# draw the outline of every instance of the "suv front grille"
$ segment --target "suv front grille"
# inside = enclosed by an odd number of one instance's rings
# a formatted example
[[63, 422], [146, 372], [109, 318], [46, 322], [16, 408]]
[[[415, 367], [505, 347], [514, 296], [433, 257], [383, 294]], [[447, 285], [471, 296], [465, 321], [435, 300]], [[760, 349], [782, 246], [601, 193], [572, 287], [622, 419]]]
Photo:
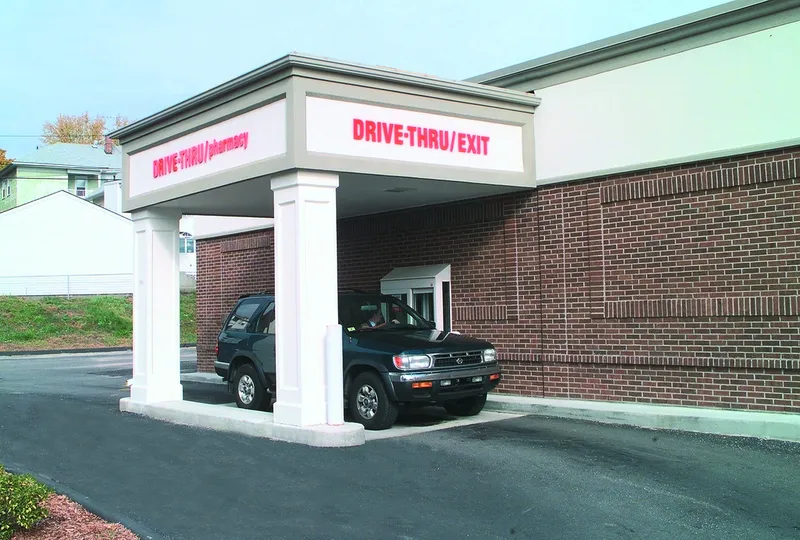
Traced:
[[482, 362], [482, 351], [471, 351], [448, 353], [438, 353], [429, 355], [434, 359], [434, 367], [457, 367], [478, 364]]

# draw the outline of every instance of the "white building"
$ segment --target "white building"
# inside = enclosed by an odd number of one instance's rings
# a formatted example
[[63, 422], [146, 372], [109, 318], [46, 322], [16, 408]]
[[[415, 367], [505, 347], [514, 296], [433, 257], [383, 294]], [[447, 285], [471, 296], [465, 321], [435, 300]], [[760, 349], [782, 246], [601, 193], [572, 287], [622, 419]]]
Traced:
[[4, 231], [4, 243], [0, 263], [0, 294], [7, 295], [131, 294], [133, 289], [133, 227], [129, 218], [93, 204], [65, 191], [59, 191], [6, 211], [0, 214], [0, 230]]

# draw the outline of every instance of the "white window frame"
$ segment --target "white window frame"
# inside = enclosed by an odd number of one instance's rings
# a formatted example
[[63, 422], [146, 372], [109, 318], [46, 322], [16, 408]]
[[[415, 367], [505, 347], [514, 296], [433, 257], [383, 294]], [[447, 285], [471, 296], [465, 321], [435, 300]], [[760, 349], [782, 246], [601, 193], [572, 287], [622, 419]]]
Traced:
[[[414, 293], [433, 293], [433, 302], [434, 316], [433, 321], [436, 325], [437, 329], [451, 331], [453, 322], [452, 315], [452, 292], [448, 293], [447, 305], [449, 306], [449, 313], [445, 314], [444, 297], [445, 283], [451, 283], [451, 270], [449, 264], [395, 268], [381, 280], [381, 293], [394, 296], [406, 295], [406, 303], [416, 311], [420, 311], [415, 304]], [[446, 327], [445, 321], [449, 322], [449, 328]], [[453, 290], [450, 286], [448, 291]]]
[[[196, 244], [195, 239], [191, 236], [181, 236], [179, 239], [179, 254], [194, 254], [196, 251]], [[191, 246], [191, 251], [189, 250], [189, 246]]]
[[[85, 177], [75, 177], [75, 194], [80, 197], [85, 197], [87, 193], [88, 179]], [[84, 190], [82, 195], [79, 193], [79, 189]], [[82, 187], [79, 187], [79, 183], [83, 183]]]

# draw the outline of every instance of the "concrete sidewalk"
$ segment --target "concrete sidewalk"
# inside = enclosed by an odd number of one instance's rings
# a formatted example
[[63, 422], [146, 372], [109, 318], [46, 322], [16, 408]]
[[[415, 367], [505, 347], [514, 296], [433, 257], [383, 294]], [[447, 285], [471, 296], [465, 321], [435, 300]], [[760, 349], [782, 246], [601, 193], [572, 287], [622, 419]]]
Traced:
[[[675, 406], [565, 399], [552, 399], [493, 393], [489, 395], [485, 410], [492, 411], [575, 419], [656, 429], [665, 429], [733, 436], [740, 436], [800, 442], [800, 415], [794, 414]], [[187, 382], [196, 382], [222, 385], [223, 381], [215, 373], [182, 373], [181, 380]]]
[[800, 442], [800, 414], [780, 413], [645, 404], [580, 400], [537, 398], [503, 394], [491, 394], [485, 410], [511, 412], [564, 418], [568, 418], [657, 429], [666, 429], [724, 435], [741, 436]]

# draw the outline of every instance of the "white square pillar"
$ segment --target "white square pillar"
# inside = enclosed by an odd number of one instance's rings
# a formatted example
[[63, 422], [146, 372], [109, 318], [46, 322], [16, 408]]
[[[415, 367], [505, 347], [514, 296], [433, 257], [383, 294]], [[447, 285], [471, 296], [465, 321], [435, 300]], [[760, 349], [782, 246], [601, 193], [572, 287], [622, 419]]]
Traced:
[[148, 209], [132, 213], [134, 228], [134, 282], [133, 305], [133, 375], [130, 398], [132, 402], [142, 403], [181, 400], [183, 396], [180, 381], [180, 326], [179, 303], [179, 226], [180, 212]]
[[274, 406], [274, 423], [295, 426], [306, 426], [342, 423], [343, 395], [341, 352], [326, 355], [326, 338], [338, 323], [337, 247], [336, 228], [336, 191], [339, 182], [337, 174], [297, 171], [273, 178], [270, 186], [274, 192], [275, 225], [276, 362], [277, 400]]

